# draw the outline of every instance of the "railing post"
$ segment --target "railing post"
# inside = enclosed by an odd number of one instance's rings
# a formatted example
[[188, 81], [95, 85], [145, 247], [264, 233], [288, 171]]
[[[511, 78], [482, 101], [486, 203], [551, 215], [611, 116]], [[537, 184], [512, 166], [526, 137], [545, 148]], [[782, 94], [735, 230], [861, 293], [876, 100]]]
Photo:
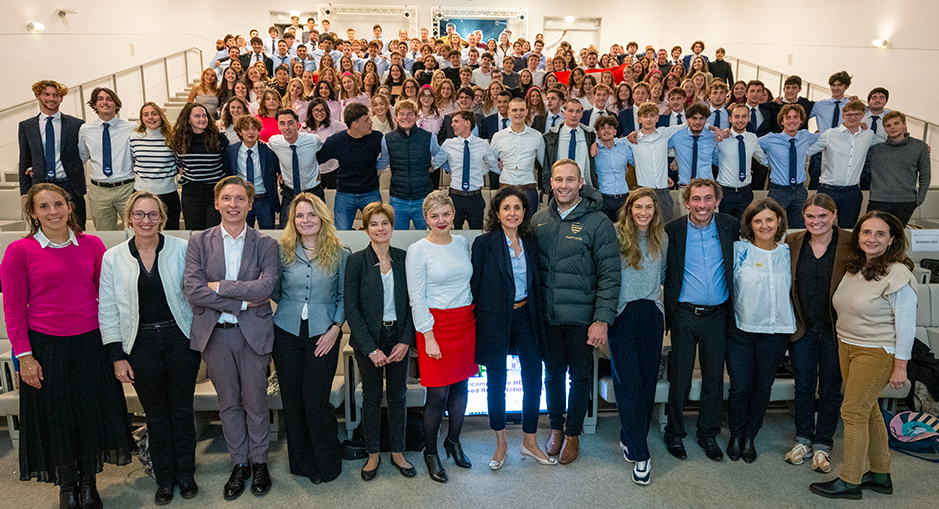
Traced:
[[144, 68], [142, 64], [138, 69], [140, 80], [142, 102], [145, 103], [147, 102], [146, 95], [146, 86], [144, 74]]
[[188, 56], [188, 50], [182, 52], [184, 59], [184, 65], [186, 85], [187, 87], [190, 81], [191, 81], [189, 73]]
[[924, 143], [928, 143], [928, 137], [929, 127], [930, 123], [928, 121], [924, 121], [923, 131], [923, 135], [922, 140]]
[[80, 102], [79, 106], [82, 120], [86, 120], [84, 93], [83, 84], [78, 87]]
[[779, 81], [779, 86], [778, 90], [777, 95], [783, 95], [784, 85], [784, 76], [781, 72], [780, 74]]
[[168, 70], [167, 60], [164, 56], [163, 60], [163, 64], [164, 78], [166, 93], [166, 101], [168, 102], [170, 99], [170, 88]]

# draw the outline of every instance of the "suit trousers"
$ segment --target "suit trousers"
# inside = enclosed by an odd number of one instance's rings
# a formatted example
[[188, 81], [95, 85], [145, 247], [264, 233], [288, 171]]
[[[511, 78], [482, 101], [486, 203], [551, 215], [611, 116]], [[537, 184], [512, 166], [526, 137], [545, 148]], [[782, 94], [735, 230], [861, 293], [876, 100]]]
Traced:
[[[546, 323], [545, 378], [546, 400], [551, 430], [563, 430], [566, 436], [579, 436], [582, 432], [591, 394], [592, 386], [593, 347], [587, 344], [588, 325], [555, 325]], [[566, 394], [565, 374], [570, 376], [570, 392]], [[565, 429], [565, 410], [567, 410], [567, 420]]]
[[209, 376], [218, 394], [219, 413], [228, 450], [234, 464], [266, 463], [268, 458], [269, 436], [269, 407], [267, 399], [267, 374], [271, 360], [271, 354], [258, 354], [247, 342], [240, 328], [225, 329], [215, 328], [203, 351], [203, 357], [206, 363]]
[[[361, 378], [363, 398], [362, 421], [366, 451], [370, 454], [380, 453], [381, 406], [383, 393], [386, 394], [389, 435], [392, 452], [405, 452], [407, 378], [409, 369], [410, 355], [409, 351], [401, 361], [389, 363], [382, 367], [376, 367], [367, 352], [354, 351]], [[382, 326], [379, 341], [379, 348], [387, 357], [397, 344], [398, 332], [397, 326]]]
[[671, 358], [669, 366], [669, 390], [667, 408], [667, 421], [664, 436], [682, 438], [686, 436], [683, 417], [684, 407], [689, 395], [696, 357], [696, 346], [699, 357], [702, 376], [699, 414], [697, 424], [697, 438], [715, 438], [720, 431], [723, 402], [723, 381], [727, 317], [727, 308], [723, 305], [709, 314], [699, 316], [692, 311], [678, 305], [671, 326]]
[[838, 227], [845, 229], [852, 229], [859, 217], [863, 198], [860, 185], [848, 186], [832, 186], [821, 182], [818, 187], [818, 192], [829, 195], [835, 201], [837, 213]]
[[121, 186], [106, 188], [90, 184], [88, 193], [90, 208], [90, 213], [96, 230], [101, 231], [112, 230], [118, 230], [118, 219], [123, 218], [124, 208], [127, 201], [134, 191], [133, 182]]
[[776, 372], [789, 346], [789, 335], [756, 333], [734, 330], [727, 339], [726, 350], [726, 361], [730, 384], [728, 403], [728, 418], [731, 437], [754, 439], [762, 426], [767, 408], [769, 403]]
[[918, 205], [916, 201], [908, 202], [892, 202], [868, 201], [867, 212], [874, 210], [886, 212], [896, 216], [905, 228]]
[[[509, 352], [517, 351], [521, 371], [523, 395], [522, 404], [522, 432], [530, 434], [536, 433], [539, 419], [542, 382], [542, 360], [540, 348], [534, 333], [534, 326], [531, 322], [528, 305], [512, 310], [512, 322], [509, 343]], [[507, 363], [503, 361], [495, 365], [486, 365], [487, 383], [487, 400], [490, 428], [496, 431], [506, 429], [506, 405]]]
[[81, 227], [84, 232], [86, 229], [87, 211], [85, 195], [80, 195], [76, 192], [75, 187], [68, 179], [63, 179], [63, 181], [56, 181], [55, 183], [61, 187], [69, 194], [73, 202], [73, 213], [80, 227]]
[[789, 228], [804, 228], [805, 226], [802, 208], [808, 196], [808, 192], [803, 184], [791, 185], [780, 185], [770, 182], [768, 197], [774, 199], [786, 212]]
[[659, 189], [654, 189], [662, 215], [663, 221], [665, 223], [674, 219], [674, 210], [673, 212], [674, 204], [669, 188], [657, 188]]
[[332, 481], [342, 473], [342, 454], [338, 434], [338, 423], [334, 409], [329, 400], [332, 384], [337, 368], [341, 339], [341, 332], [331, 350], [319, 357], [315, 355], [316, 343], [321, 336], [308, 337], [308, 322], [303, 320], [297, 337], [276, 326], [273, 354], [282, 396], [288, 448], [288, 456], [291, 474], [313, 478], [317, 476], [323, 481]]
[[878, 402], [878, 398], [889, 381], [894, 367], [894, 354], [889, 354], [882, 348], [873, 348], [850, 345], [839, 340], [839, 354], [842, 377], [844, 381], [844, 399], [841, 409], [841, 413], [844, 424], [844, 460], [839, 477], [847, 483], [860, 484], [868, 460], [873, 473], [891, 473], [891, 460], [888, 447], [888, 436], [885, 423]]
[[464, 222], [468, 222], [470, 230], [481, 230], [483, 226], [483, 222], [485, 203], [481, 193], [476, 195], [466, 196], [455, 194], [451, 192], [450, 196], [453, 201], [454, 207], [454, 229], [462, 230]]
[[719, 208], [720, 212], [728, 214], [740, 219], [743, 215], [743, 213], [753, 200], [753, 193], [752, 186], [748, 185], [739, 188], [723, 187], [723, 195], [720, 202]]
[[203, 183], [189, 182], [182, 185], [181, 200], [181, 207], [186, 230], [204, 230], [220, 224], [221, 218], [219, 211], [214, 208], [214, 183]]

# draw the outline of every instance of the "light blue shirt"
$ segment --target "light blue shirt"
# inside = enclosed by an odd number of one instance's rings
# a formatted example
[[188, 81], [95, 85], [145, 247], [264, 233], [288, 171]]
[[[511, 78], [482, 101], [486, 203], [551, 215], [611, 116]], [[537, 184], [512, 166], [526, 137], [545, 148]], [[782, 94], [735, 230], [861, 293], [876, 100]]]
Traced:
[[[730, 115], [728, 111], [723, 107], [714, 109], [716, 108], [710, 107], [711, 113], [708, 119], [708, 125], [712, 125], [721, 129], [726, 129], [730, 128]], [[717, 122], [716, 112], [720, 111], [720, 123]]]
[[[694, 135], [689, 128], [679, 131], [669, 139], [668, 146], [675, 149], [675, 155], [679, 169], [679, 185], [687, 185], [692, 177], [692, 170], [694, 142]], [[716, 146], [715, 135], [711, 131], [704, 129], [698, 136], [698, 150], [696, 178], [711, 178], [713, 174], [711, 166]]]
[[355, 70], [359, 72], [364, 72], [365, 63], [371, 60], [374, 62], [377, 68], [379, 76], [383, 76], [390, 66], [389, 62], [379, 56], [372, 58], [364, 58], [357, 61], [354, 66]]
[[273, 61], [273, 68], [275, 69], [281, 65], [286, 65], [289, 69], [293, 56], [288, 51], [287, 55], [283, 56], [283, 57], [279, 55], [279, 53], [272, 56], [271, 57]]
[[608, 149], [602, 142], [598, 143], [598, 153], [595, 159], [596, 170], [601, 194], [617, 195], [626, 194], [630, 191], [625, 178], [628, 163], [635, 164], [632, 150], [629, 143], [624, 138], [614, 139], [613, 149]]
[[683, 281], [678, 301], [694, 305], [711, 306], [722, 304], [727, 300], [729, 295], [725, 277], [725, 270], [722, 250], [715, 220], [713, 217], [708, 226], [702, 228], [695, 225], [689, 218], [687, 225], [687, 232]]
[[[790, 186], [789, 171], [789, 151], [790, 145], [789, 140], [793, 139], [787, 133], [771, 133], [759, 138], [759, 143], [766, 155], [760, 162], [771, 167], [770, 178], [771, 183], [784, 186]], [[796, 140], [797, 165], [796, 184], [802, 184], [806, 178], [805, 168], [807, 155], [809, 148], [819, 137], [819, 133], [811, 133], [807, 130], [799, 130], [794, 138]]]
[[[260, 163], [259, 152], [260, 147], [258, 142], [251, 148], [252, 152], [251, 157], [253, 162], [254, 174], [254, 179], [252, 183], [254, 185], [256, 195], [267, 193], [263, 182], [262, 167]], [[239, 149], [237, 162], [238, 166], [236, 170], [237, 174], [243, 178], [247, 179], [247, 151], [249, 150], [243, 143]]]
[[832, 128], [831, 123], [836, 107], [837, 109], [837, 122], [836, 127], [842, 123], [843, 119], [841, 113], [843, 107], [847, 104], [848, 100], [845, 96], [839, 100], [837, 106], [835, 100], [831, 98], [820, 100], [815, 103], [809, 118], [815, 118], [818, 132], [822, 133]]
[[518, 257], [514, 256], [515, 252], [510, 240], [506, 234], [505, 236], [508, 247], [513, 275], [515, 291], [515, 295], [514, 299], [516, 303], [527, 298], [527, 273], [526, 256], [520, 239], [519, 243], [521, 251]]

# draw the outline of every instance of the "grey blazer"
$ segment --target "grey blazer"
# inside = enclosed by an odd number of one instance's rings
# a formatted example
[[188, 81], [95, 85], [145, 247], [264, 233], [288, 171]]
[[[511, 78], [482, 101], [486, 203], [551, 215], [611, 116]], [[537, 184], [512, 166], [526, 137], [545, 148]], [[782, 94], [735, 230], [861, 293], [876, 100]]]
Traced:
[[306, 259], [299, 242], [296, 248], [296, 260], [292, 263], [285, 266], [283, 252], [279, 259], [281, 275], [278, 279], [272, 298], [278, 305], [274, 318], [274, 325], [295, 336], [299, 336], [303, 304], [308, 306], [308, 338], [316, 337], [326, 332], [333, 323], [341, 324], [345, 321], [344, 312], [344, 276], [350, 251], [346, 248], [342, 250], [340, 264], [333, 270], [326, 272], [317, 264]]

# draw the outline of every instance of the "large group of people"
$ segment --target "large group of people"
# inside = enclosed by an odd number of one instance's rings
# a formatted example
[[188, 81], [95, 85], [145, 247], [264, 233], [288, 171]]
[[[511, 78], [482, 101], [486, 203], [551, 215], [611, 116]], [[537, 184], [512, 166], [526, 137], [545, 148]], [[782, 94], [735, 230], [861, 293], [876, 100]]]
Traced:
[[[760, 81], [734, 82], [722, 49], [711, 63], [696, 40], [691, 53], [614, 45], [608, 54], [558, 41], [464, 38], [449, 26], [446, 38], [385, 38], [376, 24], [371, 41], [337, 37], [327, 20], [301, 28], [296, 18], [284, 35], [272, 26], [269, 39], [226, 36], [173, 126], [154, 102], [141, 106], [139, 125], [117, 118], [122, 103], [113, 89], [95, 88], [88, 102], [99, 118], [86, 124], [58, 110], [68, 88], [48, 79], [32, 86], [42, 112], [20, 124], [20, 181], [30, 233], [7, 248], [1, 265], [7, 328], [21, 371], [21, 478], [58, 483], [62, 507], [101, 507], [94, 480], [103, 463], [127, 464], [133, 447], [120, 383], [133, 383], [146, 413], [159, 505], [197, 494], [192, 398], [201, 357], [218, 393], [219, 414], [233, 469], [222, 493], [226, 500], [269, 492], [267, 375], [274, 360], [283, 401], [290, 472], [319, 484], [337, 479], [343, 468], [335, 414], [328, 401], [345, 322], [362, 378], [366, 482], [379, 474], [382, 393], [386, 400], [392, 464], [405, 478], [417, 475], [404, 453], [406, 387], [412, 348], [426, 392], [423, 459], [433, 481], [449, 481], [437, 445], [444, 414], [449, 416], [443, 450], [462, 469], [473, 466], [460, 441], [470, 378], [486, 366], [489, 422], [496, 438], [490, 469], [502, 469], [508, 450], [505, 414], [506, 354], [518, 354], [523, 386], [521, 455], [545, 466], [575, 462], [592, 387], [593, 350], [608, 342], [621, 429], [621, 451], [638, 485], [652, 480], [648, 438], [665, 330], [670, 332], [667, 451], [686, 460], [684, 411], [697, 358], [702, 382], [696, 437], [707, 458], [752, 461], [777, 368], [788, 350], [796, 373], [795, 444], [784, 460], [828, 474], [839, 411], [845, 426], [844, 460], [839, 478], [810, 487], [827, 498], [861, 498], [862, 489], [892, 492], [886, 434], [875, 400], [885, 385], [903, 386], [913, 341], [916, 291], [903, 228], [930, 185], [928, 147], [906, 133], [904, 114], [884, 110], [888, 92], [878, 87], [868, 94], [869, 105], [844, 95], [852, 77], [841, 71], [830, 78], [832, 98], [814, 103], [798, 96], [802, 80], [790, 76], [783, 97], [774, 100]], [[89, 209], [96, 230], [132, 229], [132, 238], [110, 249], [85, 231], [86, 162], [91, 162]], [[352, 229], [358, 214], [371, 243], [356, 254], [343, 245], [336, 231]], [[413, 226], [429, 233], [405, 251], [390, 246], [393, 232]], [[550, 431], [542, 447], [537, 440], [542, 362]], [[720, 446], [725, 362], [730, 379], [729, 444]], [[390, 168], [390, 203], [382, 203], [378, 172]], [[472, 243], [450, 232], [465, 225], [485, 232]], [[161, 232], [180, 228], [180, 218], [194, 234], [187, 242]], [[869, 210], [861, 216], [861, 182], [870, 175]], [[674, 219], [672, 188], [678, 188], [687, 214]], [[333, 211], [327, 206], [324, 188], [336, 189]], [[752, 198], [768, 178], [769, 198]], [[254, 229], [280, 228], [279, 241]], [[805, 180], [817, 177], [817, 193], [809, 196]], [[820, 134], [807, 131], [807, 119], [816, 118]], [[818, 175], [806, 159], [818, 153]], [[439, 171], [451, 174], [445, 191]]]

